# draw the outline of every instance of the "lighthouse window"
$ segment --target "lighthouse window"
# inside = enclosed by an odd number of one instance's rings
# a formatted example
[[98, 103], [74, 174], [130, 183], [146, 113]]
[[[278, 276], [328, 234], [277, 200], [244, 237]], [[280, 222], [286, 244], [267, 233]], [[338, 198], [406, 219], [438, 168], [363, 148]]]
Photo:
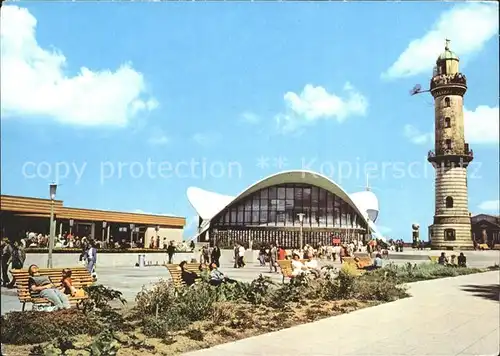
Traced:
[[452, 143], [451, 139], [446, 139], [445, 144], [446, 144], [446, 148], [448, 149], [451, 149], [452, 147]]
[[455, 230], [453, 229], [445, 229], [444, 232], [444, 239], [447, 241], [454, 241], [456, 238]]
[[451, 119], [448, 117], [446, 117], [445, 120], [445, 128], [450, 128], [451, 126]]
[[445, 97], [445, 107], [450, 107], [450, 99], [449, 97]]
[[449, 197], [446, 197], [446, 208], [453, 208], [454, 202], [452, 197], [451, 196], [447, 196]]

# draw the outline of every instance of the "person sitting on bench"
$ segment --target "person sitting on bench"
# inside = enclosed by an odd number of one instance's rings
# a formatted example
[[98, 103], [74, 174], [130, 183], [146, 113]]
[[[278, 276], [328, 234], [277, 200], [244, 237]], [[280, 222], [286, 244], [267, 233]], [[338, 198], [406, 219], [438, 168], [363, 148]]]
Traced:
[[448, 265], [448, 263], [449, 263], [447, 258], [445, 254], [445, 252], [444, 253], [443, 251], [438, 259], [438, 264], [443, 265]]
[[83, 289], [78, 289], [73, 286], [72, 280], [71, 278], [72, 274], [72, 270], [68, 268], [64, 268], [62, 272], [61, 286], [62, 286], [64, 294], [73, 296], [74, 297], [82, 297], [86, 294], [85, 293]]
[[218, 269], [215, 263], [211, 263], [209, 267], [210, 269], [210, 278], [209, 283], [214, 286], [218, 286], [224, 283], [235, 283], [236, 281], [227, 277], [220, 271]]
[[461, 252], [457, 259], [458, 265], [458, 267], [466, 267], [467, 261], [466, 257], [463, 252]]
[[292, 276], [295, 277], [299, 275], [300, 274], [308, 274], [310, 273], [309, 268], [300, 261], [300, 257], [298, 254], [294, 254], [292, 262], [291, 261], [292, 267]]
[[68, 297], [51, 282], [48, 276], [44, 276], [40, 275], [38, 265], [31, 265], [28, 270], [30, 276], [28, 280], [28, 288], [31, 293], [35, 294], [39, 294], [40, 297], [45, 298], [51, 302], [54, 306], [55, 310], [62, 309], [67, 309], [71, 308], [71, 306]]
[[187, 270], [186, 267], [187, 261], [183, 261], [179, 264], [179, 268], [181, 269], [181, 277], [182, 281], [184, 281], [187, 286], [192, 286], [195, 282], [199, 277], [196, 273]]
[[377, 253], [375, 258], [373, 262], [373, 268], [375, 269], [382, 268], [383, 266], [383, 262], [382, 255], [379, 253]]

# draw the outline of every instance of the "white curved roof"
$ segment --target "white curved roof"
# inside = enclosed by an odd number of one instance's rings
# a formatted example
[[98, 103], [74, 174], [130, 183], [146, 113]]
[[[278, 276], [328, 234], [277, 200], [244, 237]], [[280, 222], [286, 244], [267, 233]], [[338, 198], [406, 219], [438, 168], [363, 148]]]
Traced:
[[[367, 192], [354, 193], [357, 203], [339, 185], [329, 178], [321, 174], [305, 170], [294, 170], [281, 172], [271, 175], [251, 185], [245, 189], [235, 197], [219, 194], [194, 187], [188, 188], [187, 192], [188, 200], [200, 217], [204, 220], [210, 220], [216, 215], [224, 209], [235, 202], [242, 199], [263, 188], [280, 184], [293, 183], [297, 183], [310, 184], [324, 189], [338, 196], [352, 207], [357, 213], [363, 217], [366, 223], [368, 223], [368, 214], [367, 210], [376, 208], [378, 213], [378, 201], [373, 193]], [[361, 193], [372, 193], [370, 194], [360, 194]], [[372, 198], [375, 197], [375, 202]]]
[[365, 190], [367, 191], [358, 192], [350, 194], [351, 198], [361, 211], [366, 211], [371, 221], [375, 222], [377, 220], [379, 209], [379, 205], [378, 200], [375, 194], [369, 190]]

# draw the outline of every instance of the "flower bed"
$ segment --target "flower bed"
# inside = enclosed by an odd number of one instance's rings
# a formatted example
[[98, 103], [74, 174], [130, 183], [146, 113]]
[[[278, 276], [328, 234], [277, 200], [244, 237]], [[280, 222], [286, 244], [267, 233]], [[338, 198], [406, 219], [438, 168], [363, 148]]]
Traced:
[[[127, 311], [117, 311], [108, 306], [110, 301], [120, 299], [120, 293], [100, 286], [89, 288], [90, 298], [83, 311], [64, 311], [51, 313], [37, 312], [11, 312], [1, 319], [1, 335], [6, 354], [109, 355], [141, 355], [155, 353], [172, 355], [269, 332], [312, 321], [399, 299], [408, 296], [403, 282], [408, 282], [481, 272], [492, 269], [453, 268], [428, 264], [416, 265], [409, 264], [402, 266], [390, 265], [383, 269], [365, 273], [359, 276], [355, 270], [346, 265], [339, 271], [330, 268], [318, 279], [300, 277], [287, 284], [276, 284], [262, 275], [250, 283], [223, 284], [219, 287], [214, 287], [203, 281], [192, 286], [175, 289], [169, 281], [161, 281], [148, 290], [144, 289], [137, 294], [135, 307]], [[64, 322], [84, 317], [86, 321]], [[96, 326], [103, 331], [97, 334]]]

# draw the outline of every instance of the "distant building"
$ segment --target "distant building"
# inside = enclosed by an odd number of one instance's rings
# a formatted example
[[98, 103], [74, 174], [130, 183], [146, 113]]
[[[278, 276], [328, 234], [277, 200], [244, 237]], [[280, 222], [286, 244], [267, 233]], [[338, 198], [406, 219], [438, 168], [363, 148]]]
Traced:
[[472, 234], [473, 238], [477, 243], [482, 244], [487, 243], [490, 247], [494, 247], [496, 244], [500, 249], [500, 215], [495, 215], [479, 214], [471, 217], [472, 229]]
[[[57, 235], [71, 232], [74, 235], [82, 237], [87, 236], [98, 241], [134, 243], [149, 248], [152, 239], [160, 241], [158, 247], [162, 248], [164, 238], [168, 241], [182, 241], [183, 229], [187, 220], [183, 217], [145, 214], [66, 207], [61, 200], [53, 200], [53, 206], [55, 217], [55, 230]], [[1, 195], [0, 199], [1, 207], [0, 217], [1, 221], [1, 236], [14, 240], [18, 240], [28, 232], [32, 232], [44, 234], [49, 234], [51, 199], [45, 199], [17, 196]]]
[[197, 237], [199, 242], [208, 242], [213, 245], [229, 246], [237, 242], [247, 245], [258, 242], [263, 244], [278, 243], [287, 248], [295, 248], [302, 244], [331, 244], [333, 238], [345, 241], [356, 239], [364, 240], [371, 231], [376, 232], [375, 222], [379, 214], [378, 200], [374, 193], [369, 190], [349, 195], [337, 184], [328, 178], [315, 172], [297, 170], [277, 173], [267, 177], [249, 186], [236, 196], [222, 195], [191, 186], [187, 192], [188, 199], [200, 217]]

